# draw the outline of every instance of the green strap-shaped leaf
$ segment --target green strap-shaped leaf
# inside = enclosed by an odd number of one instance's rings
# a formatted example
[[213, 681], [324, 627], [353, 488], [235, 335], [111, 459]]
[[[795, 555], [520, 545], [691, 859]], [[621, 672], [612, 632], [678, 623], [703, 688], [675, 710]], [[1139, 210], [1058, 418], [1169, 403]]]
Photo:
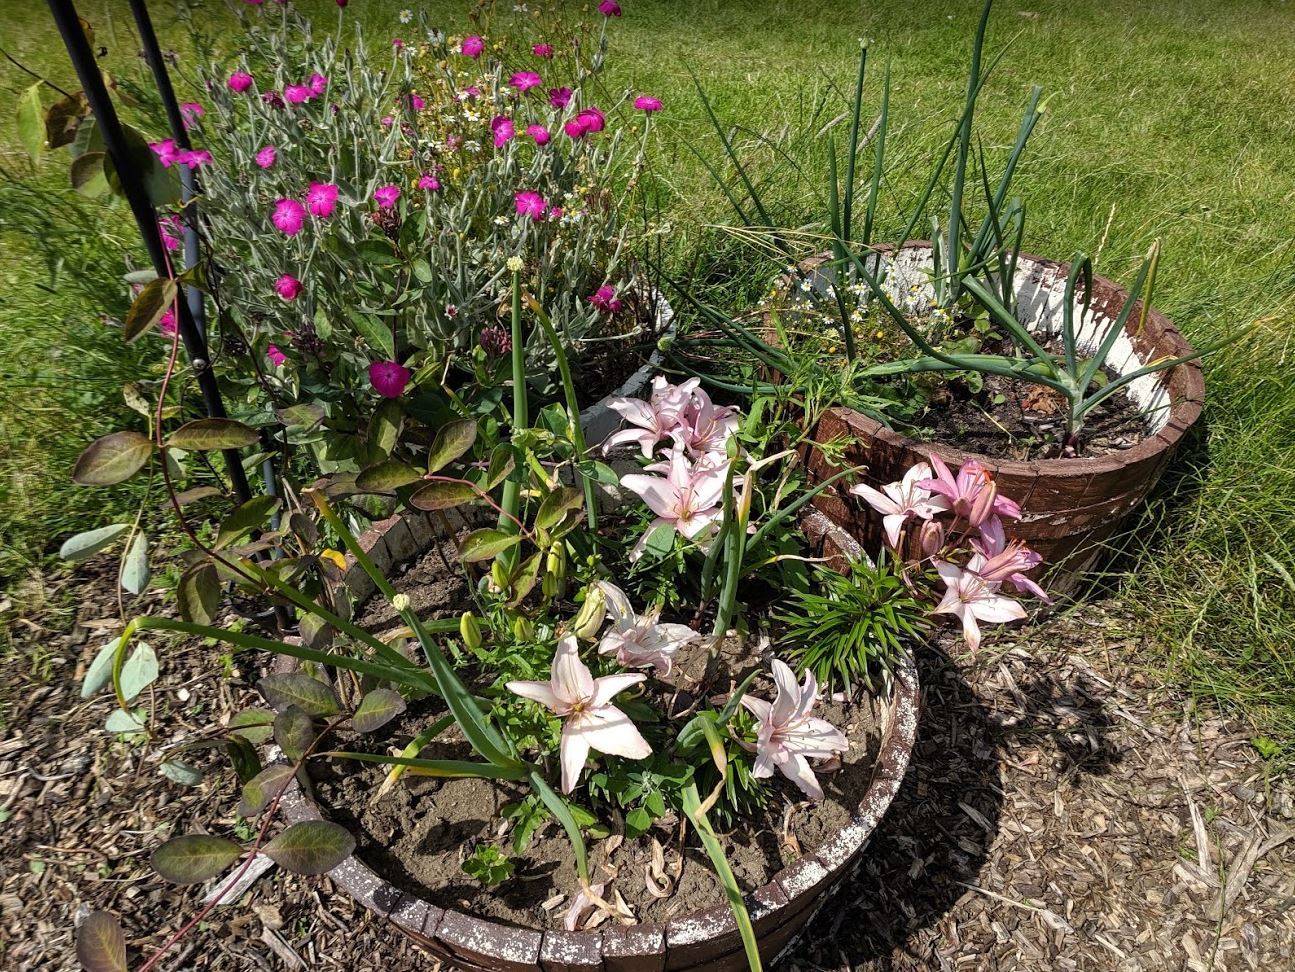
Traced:
[[587, 884], [589, 879], [587, 850], [579, 826], [566, 801], [554, 791], [537, 769], [531, 769], [528, 776], [534, 790], [550, 812], [559, 822], [566, 832], [574, 853], [578, 877], [583, 884]]
[[325, 756], [393, 766], [409, 771], [414, 775], [448, 778], [476, 778], [510, 780], [526, 780], [528, 770], [526, 766], [509, 767], [469, 761], [426, 759], [370, 753], [343, 751], [334, 751], [319, 754]]
[[724, 889], [741, 936], [751, 972], [762, 972], [762, 963], [754, 931], [746, 904], [733, 872], [706, 813], [702, 810], [699, 796], [695, 783], [689, 782], [682, 791], [684, 812], [696, 830]]

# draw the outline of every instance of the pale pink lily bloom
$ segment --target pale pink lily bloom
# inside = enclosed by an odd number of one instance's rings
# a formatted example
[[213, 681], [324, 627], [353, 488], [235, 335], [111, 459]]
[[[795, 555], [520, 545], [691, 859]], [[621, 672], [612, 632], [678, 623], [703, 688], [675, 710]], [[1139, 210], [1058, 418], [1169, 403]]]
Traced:
[[956, 477], [938, 455], [932, 455], [935, 477], [921, 480], [917, 485], [945, 497], [949, 502], [949, 508], [959, 517], [967, 520], [971, 527], [978, 527], [992, 515], [1019, 520], [1021, 514], [1020, 508], [1014, 501], [1000, 495], [989, 471], [975, 459], [963, 464]]
[[977, 650], [981, 642], [981, 634], [978, 622], [1001, 623], [1023, 619], [1026, 615], [1024, 608], [1011, 598], [999, 593], [997, 583], [987, 581], [975, 572], [947, 562], [937, 561], [935, 566], [946, 587], [944, 597], [932, 613], [954, 615], [962, 622], [964, 639], [969, 648]]
[[880, 491], [866, 484], [861, 484], [851, 487], [848, 491], [853, 495], [858, 496], [883, 515], [883, 526], [889, 545], [893, 548], [898, 548], [902, 527], [913, 516], [928, 522], [937, 515], [950, 509], [949, 503], [943, 496], [933, 495], [926, 485], [933, 473], [928, 463], [920, 462], [911, 466], [901, 481], [884, 485]]
[[967, 566], [986, 581], [992, 583], [1002, 583], [1016, 591], [1028, 591], [1051, 605], [1051, 599], [1037, 583], [1024, 575], [1042, 562], [1042, 556], [1019, 541], [1007, 541], [1001, 519], [993, 517], [980, 526], [980, 536], [970, 541], [975, 553]]
[[646, 676], [640, 673], [611, 675], [595, 679], [579, 657], [576, 636], [568, 635], [559, 641], [552, 665], [551, 678], [547, 681], [511, 681], [505, 686], [513, 693], [541, 704], [563, 719], [560, 749], [562, 793], [570, 793], [574, 788], [591, 750], [630, 759], [642, 759], [651, 754], [651, 748], [630, 719], [611, 702], [616, 695], [645, 680]]
[[608, 403], [609, 407], [620, 414], [631, 427], [620, 430], [608, 437], [603, 447], [605, 453], [623, 444], [638, 443], [644, 458], [651, 458], [658, 442], [670, 436], [680, 421], [691, 400], [692, 395], [699, 385], [699, 379], [694, 378], [677, 385], [670, 385], [662, 375], [653, 379], [653, 392], [650, 401], [629, 397], [614, 398]]
[[818, 687], [814, 673], [807, 670], [803, 686], [798, 685], [792, 669], [779, 659], [772, 661], [772, 674], [778, 692], [773, 703], [744, 694], [740, 703], [758, 719], [756, 754], [752, 775], [757, 778], [771, 778], [775, 769], [793, 782], [812, 800], [823, 800], [824, 793], [808, 761], [812, 758], [829, 759], [849, 748], [845, 734], [825, 720], [809, 715], [818, 698]]
[[609, 582], [599, 580], [598, 585], [605, 597], [605, 610], [611, 621], [611, 628], [603, 634], [599, 647], [599, 654], [614, 655], [620, 664], [631, 668], [654, 667], [667, 675], [672, 670], [672, 658], [679, 649], [701, 637], [697, 631], [683, 624], [659, 622], [659, 610], [640, 615], [635, 612], [624, 592]]
[[637, 560], [645, 549], [648, 537], [659, 527], [665, 527], [678, 532], [689, 540], [704, 541], [716, 529], [723, 514], [721, 503], [727, 469], [726, 465], [712, 466], [690, 463], [681, 449], [676, 449], [668, 460], [646, 468], [665, 475], [630, 474], [621, 477], [621, 484], [641, 497], [656, 516], [629, 556], [631, 561]]
[[671, 433], [676, 442], [681, 446], [695, 459], [702, 459], [708, 456], [717, 456], [721, 461], [726, 457], [728, 440], [737, 431], [739, 420], [736, 409], [728, 406], [716, 406], [702, 388], [696, 387], [691, 394], [691, 399], [678, 425]]

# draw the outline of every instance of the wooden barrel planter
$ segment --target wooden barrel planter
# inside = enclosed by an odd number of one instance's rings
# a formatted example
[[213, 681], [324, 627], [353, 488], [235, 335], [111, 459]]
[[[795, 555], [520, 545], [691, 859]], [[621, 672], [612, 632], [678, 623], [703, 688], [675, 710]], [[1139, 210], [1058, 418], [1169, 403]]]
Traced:
[[[1102, 456], [1011, 461], [960, 451], [935, 442], [918, 442], [852, 409], [837, 407], [825, 411], [812, 436], [818, 442], [845, 437], [844, 464], [867, 467], [860, 479], [875, 487], [900, 479], [912, 465], [937, 455], [952, 468], [976, 459], [993, 474], [1000, 492], [1021, 504], [1022, 520], [1007, 524], [1008, 535], [1025, 542], [1045, 558], [1047, 587], [1057, 594], [1073, 590], [1083, 573], [1097, 566], [1104, 545], [1154, 488], [1184, 436], [1200, 416], [1205, 392], [1199, 361], [1194, 360], [1134, 380], [1128, 389], [1147, 421], [1145, 436], [1126, 450]], [[1059, 333], [1069, 264], [1021, 253], [1016, 278], [1019, 318], [1039, 337]], [[1156, 359], [1193, 355], [1193, 350], [1163, 314], [1149, 307], [1142, 331], [1136, 330], [1141, 311], [1136, 305], [1124, 334], [1106, 361], [1117, 373], [1126, 374]], [[881, 548], [881, 516], [841, 487], [827, 489], [814, 500], [818, 509], [856, 538], [868, 552]], [[1090, 312], [1076, 319], [1080, 347], [1095, 348], [1126, 302], [1128, 292], [1106, 278], [1094, 274]], [[930, 293], [931, 246], [926, 242], [913, 242], [882, 256], [889, 269], [886, 285], [893, 295], [908, 294], [914, 285]], [[811, 475], [819, 482], [840, 469], [816, 449], [808, 456]]]
[[[389, 921], [425, 951], [456, 969], [484, 972], [745, 972], [748, 966], [739, 934], [727, 903], [678, 916], [663, 924], [610, 925], [576, 932], [515, 926], [440, 906], [399, 888], [354, 854], [327, 874], [337, 887], [366, 908]], [[848, 823], [827, 842], [787, 866], [745, 898], [765, 962], [771, 967], [834, 892], [846, 884], [861, 863], [863, 850], [899, 790], [915, 743], [921, 703], [917, 672], [911, 660], [895, 668], [884, 716], [881, 740], [870, 783]], [[444, 537], [446, 524], [453, 530], [468, 524], [456, 515], [447, 520], [420, 513], [406, 513], [382, 522], [361, 536], [359, 541], [380, 569], [388, 571]], [[325, 816], [314, 799], [294, 781], [279, 805], [290, 824]], [[368, 577], [349, 558], [343, 581], [354, 590], [364, 589]], [[295, 670], [296, 660], [280, 657], [278, 671]], [[276, 749], [269, 758], [283, 760]]]

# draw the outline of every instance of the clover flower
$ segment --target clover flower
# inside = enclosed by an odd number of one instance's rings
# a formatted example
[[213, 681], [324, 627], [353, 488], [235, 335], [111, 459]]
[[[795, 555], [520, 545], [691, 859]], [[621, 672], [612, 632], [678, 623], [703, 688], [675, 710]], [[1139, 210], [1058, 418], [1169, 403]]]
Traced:
[[295, 235], [303, 228], [306, 215], [306, 209], [298, 200], [287, 198], [277, 200], [272, 216], [272, 220], [275, 226], [286, 235], [291, 236]]
[[559, 641], [552, 664], [549, 681], [509, 681], [505, 686], [514, 694], [538, 702], [563, 719], [560, 748], [561, 788], [563, 793], [570, 793], [574, 788], [591, 750], [630, 759], [642, 759], [651, 754], [651, 748], [628, 717], [611, 702], [619, 693], [645, 680], [641, 673], [604, 676], [596, 679], [579, 658], [576, 637], [569, 635]]

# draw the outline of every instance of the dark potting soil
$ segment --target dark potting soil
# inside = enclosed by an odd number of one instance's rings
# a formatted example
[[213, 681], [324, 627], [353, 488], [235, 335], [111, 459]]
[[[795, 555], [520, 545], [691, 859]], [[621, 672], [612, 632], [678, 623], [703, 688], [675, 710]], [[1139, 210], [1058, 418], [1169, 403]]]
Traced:
[[[516, 855], [514, 877], [495, 887], [486, 887], [463, 871], [462, 864], [482, 842], [493, 843], [512, 858], [510, 823], [499, 816], [503, 807], [527, 796], [526, 786], [502, 781], [433, 779], [406, 776], [379, 799], [374, 799], [387, 773], [383, 766], [323, 760], [312, 768], [316, 796], [326, 815], [349, 829], [357, 837], [357, 854], [392, 883], [439, 906], [530, 927], [559, 927], [578, 886], [571, 848], [562, 828], [551, 819], [537, 832], [524, 854]], [[880, 744], [883, 706], [877, 699], [866, 697], [856, 702], [821, 698], [814, 712], [844, 730], [852, 742], [838, 770], [818, 772], [827, 799], [815, 805], [780, 775], [769, 782], [767, 807], [722, 828], [721, 839], [741, 886], [749, 891], [767, 882], [777, 871], [830, 838], [848, 823], [870, 783]], [[592, 881], [605, 881], [604, 899], [614, 902], [619, 892], [638, 921], [660, 921], [726, 901], [706, 855], [680, 818], [670, 812], [643, 836], [626, 841], [616, 811], [602, 808], [598, 814], [612, 835], [589, 843]], [[442, 555], [455, 564], [452, 544], [431, 551], [392, 582], [425, 618], [456, 616], [469, 604], [466, 582], [457, 566], [447, 571]], [[658, 683], [664, 688], [651, 701], [675, 722], [694, 712], [707, 660], [703, 646], [681, 650], [671, 675]], [[443, 712], [438, 699], [421, 702], [377, 733], [359, 737], [343, 730], [335, 740], [337, 748], [396, 753]], [[721, 706], [733, 688], [753, 667], [765, 665], [756, 646], [731, 640], [723, 644], [708, 683], [711, 702]], [[473, 759], [468, 745], [452, 728], [421, 754], [427, 758]], [[670, 893], [654, 897], [644, 872], [652, 862], [655, 841], [662, 847]], [[364, 627], [380, 631], [398, 623], [388, 606], [375, 600], [361, 616]], [[751, 689], [759, 697], [773, 698], [773, 684], [766, 674]], [[655, 738], [652, 725], [642, 727], [651, 742]]]

